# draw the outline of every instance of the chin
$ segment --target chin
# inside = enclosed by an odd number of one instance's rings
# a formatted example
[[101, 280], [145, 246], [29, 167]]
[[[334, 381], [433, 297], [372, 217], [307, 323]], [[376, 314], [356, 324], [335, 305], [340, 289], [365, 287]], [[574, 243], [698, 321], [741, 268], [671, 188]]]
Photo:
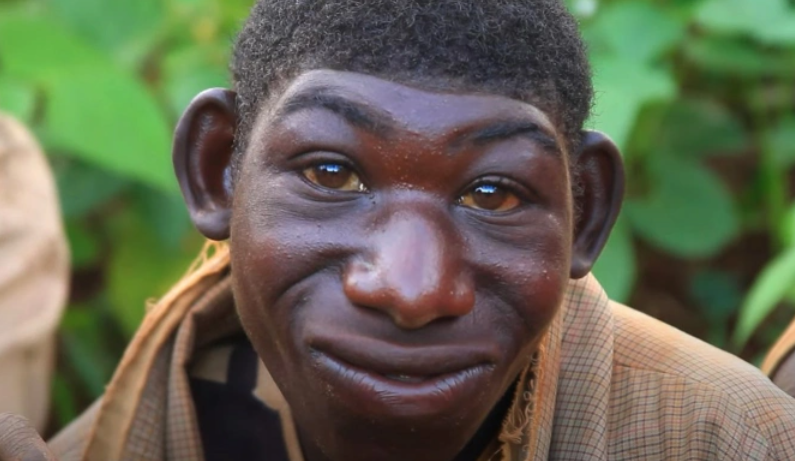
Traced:
[[[421, 421], [421, 426], [412, 425], [400, 419], [389, 421], [379, 419], [363, 420], [356, 415], [348, 415], [338, 412], [333, 418], [336, 423], [332, 432], [325, 432], [321, 429], [321, 436], [314, 439], [314, 443], [307, 444], [307, 437], [301, 437], [307, 459], [335, 461], [452, 461], [464, 447], [477, 430], [477, 424], [465, 431], [458, 425], [452, 422], [444, 424], [431, 424], [427, 421]], [[312, 423], [309, 421], [307, 429], [311, 430]], [[316, 413], [312, 418], [320, 418]]]
[[[384, 375], [343, 362], [339, 359], [315, 351], [302, 374], [302, 381], [313, 388], [312, 393], [296, 389], [285, 389], [285, 395], [290, 403], [305, 446], [311, 440], [318, 459], [353, 461], [389, 461], [393, 460], [442, 461], [454, 459], [476, 432], [491, 409], [504, 392], [500, 387], [501, 380], [495, 366], [475, 366], [425, 378], [407, 375]], [[304, 446], [305, 451], [311, 452], [310, 447]]]

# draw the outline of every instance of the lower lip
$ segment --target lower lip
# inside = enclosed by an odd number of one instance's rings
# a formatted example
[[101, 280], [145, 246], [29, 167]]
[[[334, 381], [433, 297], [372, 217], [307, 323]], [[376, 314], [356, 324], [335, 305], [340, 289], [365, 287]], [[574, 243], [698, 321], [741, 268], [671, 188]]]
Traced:
[[401, 380], [391, 379], [381, 374], [357, 367], [320, 351], [314, 351], [313, 355], [319, 373], [327, 385], [327, 392], [334, 399], [359, 412], [368, 417], [382, 416], [411, 418], [433, 416], [442, 416], [458, 409], [465, 403], [467, 408], [474, 403], [488, 386], [491, 367], [487, 365], [479, 365], [457, 371], [420, 380]]

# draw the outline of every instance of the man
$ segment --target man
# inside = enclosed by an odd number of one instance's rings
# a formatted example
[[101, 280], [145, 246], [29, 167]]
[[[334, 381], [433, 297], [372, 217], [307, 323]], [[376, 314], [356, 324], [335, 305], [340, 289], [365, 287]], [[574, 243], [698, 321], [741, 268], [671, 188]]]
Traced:
[[[589, 272], [620, 209], [624, 179], [619, 152], [606, 136], [582, 130], [593, 97], [588, 66], [575, 23], [558, 0], [319, 1], [260, 0], [236, 42], [234, 66], [235, 92], [211, 89], [194, 99], [177, 128], [173, 155], [178, 178], [195, 226], [211, 240], [225, 241], [150, 311], [101, 401], [49, 445], [60, 460], [372, 460], [795, 459], [795, 403], [751, 366], [641, 314], [609, 301]], [[5, 445], [52, 457], [17, 420], [9, 420], [17, 435]]]
[[0, 262], [0, 371], [0, 412], [18, 413], [27, 416], [37, 429], [44, 429], [47, 420], [55, 331], [65, 304], [69, 276], [67, 244], [60, 218], [57, 194], [51, 171], [40, 148], [24, 127], [10, 116], [0, 113]]

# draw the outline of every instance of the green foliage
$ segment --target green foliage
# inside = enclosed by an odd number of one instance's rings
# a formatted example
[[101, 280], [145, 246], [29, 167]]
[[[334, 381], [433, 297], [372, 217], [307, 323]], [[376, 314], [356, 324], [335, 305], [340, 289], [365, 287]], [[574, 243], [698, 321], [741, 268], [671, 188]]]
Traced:
[[[795, 159], [795, 7], [786, 0], [566, 0], [581, 22], [593, 64], [597, 103], [588, 126], [605, 131], [621, 146], [628, 175], [626, 206], [594, 271], [612, 298], [625, 302], [661, 283], [654, 274], [676, 260], [684, 281], [665, 286], [680, 288], [674, 295], [705, 323], [704, 336], [713, 343], [756, 358], [779, 331], [764, 322], [778, 306], [795, 304], [795, 215], [789, 178]], [[161, 295], [184, 271], [202, 243], [189, 223], [170, 169], [170, 134], [180, 113], [195, 94], [207, 87], [226, 86], [230, 42], [253, 0], [5, 0], [0, 3], [0, 109], [13, 114], [33, 128], [49, 154], [55, 171], [72, 254], [75, 278], [70, 305], [61, 328], [59, 373], [53, 384], [55, 420], [62, 425], [102, 391], [123, 348], [145, 312], [145, 300]], [[725, 267], [723, 263], [736, 247], [753, 238], [764, 238], [767, 267]], [[759, 259], [756, 249], [744, 253], [748, 260]]]
[[726, 347], [728, 338], [728, 323], [736, 313], [742, 298], [742, 294], [736, 279], [733, 275], [721, 270], [707, 270], [695, 274], [690, 281], [689, 293], [699, 306], [699, 310], [708, 322], [706, 338], [709, 342], [719, 347]]
[[162, 295], [187, 269], [203, 243], [199, 235], [192, 229], [172, 173], [170, 155], [171, 133], [178, 116], [196, 93], [209, 86], [228, 86], [227, 67], [230, 39], [250, 6], [249, 0], [6, 0], [0, 3], [0, 110], [11, 113], [32, 127], [48, 153], [55, 173], [72, 256], [74, 280], [70, 305], [61, 325], [59, 371], [53, 383], [55, 420], [62, 426], [102, 392], [124, 348], [143, 317], [147, 300]]
[[[592, 51], [601, 54], [610, 54], [624, 58], [634, 63], [644, 64], [653, 61], [668, 52], [684, 39], [685, 26], [666, 10], [650, 2], [621, 2], [605, 4], [594, 20], [584, 32], [586, 38]], [[640, 83], [642, 79], [637, 79], [634, 84]]]
[[26, 122], [31, 121], [35, 108], [36, 94], [33, 86], [4, 75], [0, 77], [0, 99], [4, 111], [14, 116], [21, 121]]
[[140, 62], [148, 53], [150, 48], [156, 44], [161, 35], [160, 30], [165, 24], [166, 18], [164, 4], [161, 0], [116, 1], [96, 0], [52, 0], [48, 3], [57, 17], [78, 34], [122, 62], [134, 65]]
[[682, 159], [672, 156], [656, 155], [648, 158], [644, 165], [648, 168], [647, 180], [649, 191], [645, 197], [631, 197], [625, 205], [625, 212], [637, 233], [651, 244], [677, 256], [698, 258], [714, 255], [735, 237], [739, 230], [738, 217], [734, 210], [731, 195], [715, 175], [696, 161]]
[[[8, 75], [38, 84], [44, 94], [44, 109], [42, 135], [49, 146], [60, 151], [65, 151], [108, 169], [168, 190], [175, 190], [174, 181], [170, 173], [168, 153], [170, 144], [168, 123], [154, 98], [142, 82], [133, 75], [123, 71], [56, 21], [27, 15], [10, 15], [0, 20], [0, 57]], [[80, 116], [75, 116], [75, 109], [80, 107]]]
[[744, 35], [759, 41], [760, 43], [777, 46], [782, 45], [795, 45], [795, 12], [786, 0], [710, 0], [703, 3], [696, 14], [696, 22], [716, 33], [730, 35]]
[[764, 133], [766, 146], [772, 152], [773, 160], [777, 167], [785, 169], [792, 167], [795, 163], [795, 114], [791, 114], [778, 120], [776, 124], [768, 128]]
[[[723, 347], [731, 336], [733, 350], [740, 351], [767, 317], [782, 301], [795, 300], [795, 241], [795, 214], [785, 211], [791, 194], [787, 170], [795, 164], [795, 92], [790, 83], [795, 70], [795, 8], [785, 0], [707, 0], [687, 2], [666, 2], [646, 0], [602, 0], [581, 17], [593, 58], [598, 99], [592, 125], [611, 134], [625, 153], [629, 184], [624, 216], [594, 271], [612, 296], [622, 301], [630, 298], [635, 271], [633, 246], [641, 242], [664, 254], [705, 266], [747, 235], [765, 233], [779, 253], [759, 275], [742, 302], [725, 300], [743, 298], [737, 279], [716, 268], [692, 277], [688, 296], [709, 324], [708, 338]], [[738, 174], [726, 175], [712, 168], [713, 159], [734, 163], [751, 179], [737, 180]], [[731, 335], [727, 333], [736, 315], [738, 324]], [[719, 291], [738, 293], [720, 300]], [[574, 12], [585, 2], [570, 2]], [[745, 159], [756, 153], [758, 159], [750, 164]]]
[[744, 345], [764, 319], [788, 293], [792, 292], [795, 282], [795, 246], [792, 246], [772, 261], [768, 265], [755, 282], [743, 304], [737, 326], [732, 337], [733, 343], [738, 346]]
[[593, 56], [592, 61], [594, 72], [594, 83], [597, 89], [596, 106], [590, 125], [592, 128], [608, 133], [621, 149], [626, 146], [633, 127], [643, 106], [651, 102], [665, 100], [673, 97], [676, 91], [674, 82], [668, 72], [646, 66], [639, 62], [623, 56], [609, 54]]
[[613, 299], [620, 300], [628, 299], [636, 279], [636, 257], [629, 225], [624, 217], [620, 217], [615, 225], [607, 243], [594, 268], [594, 272], [598, 275], [599, 280], [603, 287]]
[[[141, 212], [134, 206], [111, 219], [108, 224], [113, 234], [119, 237], [113, 256], [108, 263], [107, 271], [108, 283], [108, 291], [107, 295], [110, 307], [125, 334], [132, 335], [139, 325], [144, 313], [144, 301], [156, 294], [163, 294], [175, 280], [185, 273], [195, 255], [193, 251], [186, 251], [175, 255], [173, 250], [174, 246], [195, 250], [202, 243], [196, 238], [188, 237], [186, 242], [181, 241], [187, 230], [181, 226], [182, 220], [162, 223], [166, 226], [176, 226], [176, 229], [159, 230], [157, 220], [164, 217]], [[176, 215], [185, 218], [184, 206]], [[172, 257], [164, 258], [171, 251]], [[141, 297], [142, 292], [147, 294]]]
[[670, 158], [674, 157], [684, 160], [720, 155], [736, 155], [751, 147], [751, 141], [742, 124], [727, 108], [717, 103], [693, 98], [683, 98], [653, 109], [639, 122], [645, 124], [638, 129], [646, 139], [643, 149], [649, 151], [649, 156]]

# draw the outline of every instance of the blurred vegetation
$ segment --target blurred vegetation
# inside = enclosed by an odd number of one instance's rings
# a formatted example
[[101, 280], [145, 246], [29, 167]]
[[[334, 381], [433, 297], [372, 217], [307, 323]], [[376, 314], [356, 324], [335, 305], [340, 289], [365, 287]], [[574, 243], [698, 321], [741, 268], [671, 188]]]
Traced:
[[[624, 151], [629, 183], [624, 211], [595, 272], [613, 298], [630, 304], [750, 360], [757, 360], [789, 321], [795, 301], [795, 209], [791, 187], [795, 162], [795, 7], [786, 0], [566, 0], [581, 22], [594, 65], [597, 102], [590, 125], [609, 133]], [[162, 294], [185, 270], [203, 242], [189, 224], [170, 166], [170, 132], [190, 98], [204, 88], [229, 85], [226, 69], [233, 38], [252, 0], [0, 0], [0, 109], [16, 115], [34, 130], [49, 154], [57, 178], [74, 267], [71, 301], [61, 326], [58, 373], [54, 385], [54, 429], [72, 419], [103, 390], [124, 347], [144, 314], [145, 299]]]

